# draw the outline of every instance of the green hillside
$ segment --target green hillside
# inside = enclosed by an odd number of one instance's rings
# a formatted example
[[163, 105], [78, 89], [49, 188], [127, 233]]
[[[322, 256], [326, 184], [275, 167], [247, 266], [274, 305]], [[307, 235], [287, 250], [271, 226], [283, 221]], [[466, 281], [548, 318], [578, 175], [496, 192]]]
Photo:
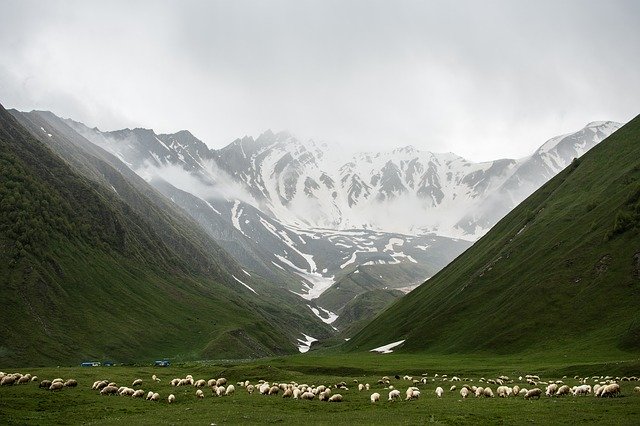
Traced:
[[550, 351], [556, 353], [583, 351], [613, 354], [619, 351], [640, 351], [640, 213], [640, 116], [636, 118], [571, 165], [527, 199], [503, 219], [484, 237], [434, 277], [393, 305], [344, 345], [346, 351], [362, 351], [405, 339], [398, 352], [466, 353], [471, 352], [505, 353]]
[[[0, 311], [0, 365], [31, 365], [76, 363], [88, 359], [109, 359], [121, 362], [143, 361], [160, 357], [185, 359], [252, 357], [295, 352], [294, 340], [280, 329], [288, 321], [307, 321], [307, 316], [283, 316], [281, 305], [255, 296], [232, 279], [230, 271], [241, 271], [234, 261], [202, 237], [203, 233], [173, 219], [144, 197], [131, 197], [142, 204], [133, 207], [122, 200], [115, 191], [86, 178], [37, 140], [0, 106], [0, 297], [4, 306]], [[124, 181], [117, 188], [131, 192], [136, 190]], [[114, 169], [104, 168], [103, 173], [115, 173]]]

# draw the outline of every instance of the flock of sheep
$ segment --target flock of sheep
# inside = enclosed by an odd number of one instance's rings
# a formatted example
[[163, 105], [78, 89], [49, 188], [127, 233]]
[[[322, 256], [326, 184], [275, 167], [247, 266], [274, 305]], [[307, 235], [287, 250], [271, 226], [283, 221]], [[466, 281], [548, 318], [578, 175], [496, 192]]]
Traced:
[[[592, 395], [599, 397], [615, 397], [621, 394], [620, 382], [629, 381], [639, 381], [638, 377], [617, 377], [603, 376], [581, 377], [576, 376], [568, 380], [578, 383], [572, 387], [564, 383], [566, 376], [562, 380], [550, 381], [542, 381], [539, 376], [529, 375], [518, 377], [517, 381], [503, 375], [495, 379], [480, 378], [475, 385], [471, 385], [474, 379], [434, 375], [430, 379], [426, 373], [418, 379], [407, 375], [403, 377], [395, 376], [395, 386], [387, 375], [383, 377], [375, 384], [382, 388], [382, 392], [388, 392], [386, 400], [393, 402], [401, 399], [401, 391], [395, 387], [404, 382], [409, 382], [404, 399], [408, 401], [420, 398], [421, 394], [419, 387], [429, 384], [438, 385], [434, 391], [436, 398], [443, 398], [446, 394], [444, 386], [448, 388], [448, 393], [454, 394], [458, 393], [463, 400], [469, 397], [484, 398], [492, 398], [496, 396], [502, 398], [521, 397], [527, 400], [540, 398], [543, 394], [549, 397]], [[331, 385], [317, 385], [299, 384], [295, 382], [281, 383], [272, 383], [262, 380], [252, 384], [249, 380], [237, 382], [236, 386], [227, 383], [227, 379], [223, 378], [203, 379], [195, 380], [191, 374], [183, 378], [175, 378], [170, 381], [171, 386], [178, 388], [187, 386], [195, 389], [194, 396], [199, 399], [205, 398], [204, 389], [208, 389], [213, 397], [234, 396], [237, 386], [250, 394], [256, 393], [263, 395], [303, 400], [311, 400], [316, 399], [329, 402], [343, 402], [343, 395], [337, 391], [345, 393], [349, 390], [345, 381]], [[142, 388], [143, 380], [139, 378], [132, 381], [131, 386], [120, 386], [111, 380], [96, 380], [90, 388], [105, 396], [116, 395], [135, 398], [144, 398], [150, 401], [161, 401], [160, 393], [152, 391], [145, 392]], [[0, 386], [25, 384], [38, 381], [38, 377], [27, 374], [0, 372]], [[79, 385], [76, 380], [57, 378], [53, 380], [41, 380], [38, 387], [54, 391]], [[359, 392], [368, 391], [373, 387], [368, 383], [363, 384], [354, 379], [353, 384]], [[381, 392], [373, 392], [370, 396], [371, 403], [378, 403], [381, 399]], [[176, 397], [172, 392], [166, 399], [167, 404], [176, 402]], [[162, 380], [154, 374], [150, 380], [155, 386]], [[514, 383], [526, 383], [529, 389]], [[636, 386], [633, 391], [640, 392], [640, 386]], [[458, 382], [466, 382], [458, 388]]]

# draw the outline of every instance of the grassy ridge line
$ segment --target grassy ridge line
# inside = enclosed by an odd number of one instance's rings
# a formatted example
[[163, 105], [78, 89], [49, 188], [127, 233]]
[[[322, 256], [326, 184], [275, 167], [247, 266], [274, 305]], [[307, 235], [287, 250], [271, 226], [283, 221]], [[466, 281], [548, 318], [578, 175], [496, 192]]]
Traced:
[[348, 350], [364, 350], [406, 338], [405, 346], [399, 351], [455, 352], [488, 351], [494, 353], [552, 349], [559, 345], [567, 350], [584, 351], [638, 350], [640, 318], [636, 307], [639, 301], [638, 278], [634, 257], [639, 251], [638, 223], [628, 219], [621, 224], [620, 211], [639, 211], [633, 196], [640, 187], [640, 119], [636, 118], [547, 183], [504, 218], [484, 237], [436, 276], [394, 305], [343, 346]]
[[5, 305], [0, 312], [0, 361], [3, 365], [75, 363], [87, 358], [111, 359], [129, 361], [164, 356], [174, 356], [188, 359], [219, 356], [242, 357], [280, 354], [295, 350], [288, 338], [269, 320], [279, 318], [275, 308], [221, 284], [217, 278], [222, 274], [215, 265], [205, 261], [201, 270], [208, 274], [190, 274], [191, 263], [197, 256], [187, 259], [176, 254], [146, 222], [104, 188], [78, 175], [47, 148], [34, 139], [5, 110], [0, 109], [0, 264], [0, 294]]

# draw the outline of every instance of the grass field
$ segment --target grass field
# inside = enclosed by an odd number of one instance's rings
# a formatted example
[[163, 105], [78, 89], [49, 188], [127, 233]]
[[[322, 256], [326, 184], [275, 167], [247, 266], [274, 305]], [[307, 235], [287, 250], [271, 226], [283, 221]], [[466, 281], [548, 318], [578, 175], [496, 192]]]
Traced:
[[[554, 424], [567, 423], [636, 424], [640, 423], [640, 393], [633, 391], [638, 382], [621, 381], [622, 395], [616, 398], [596, 398], [592, 396], [549, 398], [527, 401], [521, 397], [462, 400], [458, 391], [463, 383], [485, 386], [478, 379], [508, 375], [523, 387], [532, 387], [517, 380], [519, 375], [536, 374], [544, 381], [561, 379], [570, 386], [578, 384], [573, 375], [585, 376], [602, 375], [621, 376], [640, 375], [640, 359], [590, 359], [575, 363], [551, 356], [494, 357], [472, 356], [438, 356], [354, 354], [347, 356], [312, 354], [247, 362], [208, 362], [178, 365], [165, 368], [145, 366], [35, 368], [11, 370], [34, 374], [41, 379], [74, 378], [79, 382], [78, 388], [66, 388], [57, 392], [39, 389], [36, 382], [20, 385], [0, 387], [0, 422], [4, 424], [176, 424], [300, 423], [311, 424], [419, 424], [423, 423]], [[173, 377], [184, 377], [188, 374], [204, 379], [224, 377], [234, 384], [240, 380], [302, 383], [332, 385], [345, 380], [350, 390], [332, 390], [344, 396], [343, 403], [284, 399], [280, 396], [250, 395], [236, 384], [235, 396], [215, 397], [205, 388], [205, 400], [197, 400], [193, 386], [172, 387], [169, 382]], [[161, 394], [161, 402], [155, 402], [118, 396], [101, 396], [90, 387], [95, 380], [106, 379], [128, 387], [135, 378], [142, 378], [145, 392], [152, 390]], [[427, 373], [428, 383], [418, 385], [422, 395], [417, 401], [387, 402], [388, 389], [376, 382], [386, 374], [404, 399], [404, 392], [411, 383], [406, 380], [393, 378], [396, 374], [401, 377], [407, 374], [419, 379]], [[468, 379], [458, 382], [442, 381], [442, 374]], [[371, 390], [359, 392], [355, 381], [371, 384]], [[381, 393], [381, 402], [373, 405], [369, 399], [372, 392]], [[442, 399], [436, 398], [434, 390], [438, 385], [446, 389]], [[176, 403], [168, 404], [165, 399], [172, 393], [176, 396]], [[153, 373], [162, 379], [158, 384], [150, 379]], [[457, 390], [449, 392], [451, 384], [457, 385]], [[490, 385], [495, 393], [497, 385]]]

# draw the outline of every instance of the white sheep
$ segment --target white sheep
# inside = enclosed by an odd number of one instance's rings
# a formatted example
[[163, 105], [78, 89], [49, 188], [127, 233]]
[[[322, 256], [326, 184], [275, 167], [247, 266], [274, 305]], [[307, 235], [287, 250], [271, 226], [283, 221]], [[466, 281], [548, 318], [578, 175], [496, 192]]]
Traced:
[[549, 384], [546, 389], [545, 394], [546, 396], [550, 397], [554, 395], [557, 392], [558, 388], [557, 384], [553, 383], [555, 384]]
[[636, 386], [635, 388], [634, 386], [634, 392], [640, 392], [640, 386]]
[[217, 386], [216, 391], [216, 395], [219, 397], [223, 396], [226, 390], [224, 386]]
[[469, 389], [466, 387], [464, 387], [460, 389], [460, 394], [463, 399], [466, 399], [469, 393]]
[[150, 399], [152, 401], [156, 401], [156, 402], [160, 400], [160, 396], [159, 393], [153, 393], [153, 394]]
[[457, 385], [452, 385], [450, 388], [450, 392], [451, 392], [455, 391], [457, 387], [455, 386]]
[[159, 382], [162, 380], [159, 378], [154, 374], [152, 376], [152, 380], [158, 382]]
[[249, 394], [252, 394], [254, 392], [255, 388], [253, 385], [250, 384], [246, 386], [246, 389]]
[[217, 378], [216, 385], [219, 386], [226, 385], [227, 381], [227, 379], [225, 378], [219, 378], [218, 380]]
[[358, 386], [358, 390], [361, 391], [363, 391], [365, 389], [365, 385], [361, 383]]
[[283, 393], [283, 398], [289, 398], [293, 397], [293, 393], [294, 391], [295, 390], [287, 388]]
[[475, 397], [478, 398], [484, 395], [484, 388], [482, 387], [477, 387], [475, 391]]
[[68, 379], [68, 380], [64, 382], [64, 387], [77, 387], [78, 383], [75, 379]]
[[57, 390], [61, 390], [64, 386], [65, 385], [61, 382], [53, 382], [48, 389], [53, 391]]
[[170, 394], [167, 399], [167, 400], [169, 404], [174, 403], [176, 399], [174, 395], [172, 394]]
[[441, 398], [444, 392], [443, 388], [441, 387], [437, 387], [435, 390], [435, 392], [438, 398]]
[[603, 387], [601, 392], [599, 396], [602, 397], [610, 397], [618, 395], [620, 392], [620, 387], [617, 383], [613, 383]]
[[231, 384], [226, 388], [225, 393], [225, 395], [228, 396], [232, 396], [234, 394], [235, 390], [235, 388], [233, 384]]
[[[118, 392], [118, 388], [114, 386], [106, 386], [102, 388], [100, 392], [101, 395], [112, 395], [117, 393]], [[57, 382], [55, 383], [59, 383], [61, 382]], [[53, 386], [54, 384], [50, 385]]]
[[151, 400], [152, 396], [153, 398], [154, 393], [153, 391], [149, 391], [146, 397], [146, 400]]
[[139, 386], [143, 384], [143, 380], [141, 379], [135, 379], [132, 383], [132, 387]]
[[315, 398], [315, 394], [313, 392], [307, 391], [302, 394], [300, 399], [307, 400], [312, 400]]
[[329, 397], [328, 401], [331, 402], [342, 402], [343, 400], [343, 398], [341, 394], [335, 394], [330, 397]]
[[490, 387], [486, 387], [483, 392], [484, 396], [489, 398], [493, 398], [494, 396], [494, 394], [491, 388]]
[[270, 386], [268, 383], [264, 383], [260, 386], [259, 391], [260, 393], [264, 395], [268, 394], [271, 387]]
[[518, 385], [514, 385], [512, 389], [512, 393], [514, 396], [518, 396], [520, 391], [520, 387]]
[[205, 396], [202, 390], [201, 389], [197, 389], [196, 392], [196, 397], [200, 399], [204, 399]]
[[559, 387], [555, 394], [555, 396], [560, 396], [567, 395], [570, 393], [570, 389], [569, 386], [565, 385], [563, 385]]
[[137, 389], [131, 396], [134, 398], [142, 398], [144, 395], [144, 390], [140, 389]]
[[380, 401], [380, 394], [376, 392], [376, 393], [371, 394], [370, 398], [371, 402], [371, 403], [375, 403]]
[[198, 379], [194, 384], [194, 386], [199, 388], [201, 387], [205, 387], [207, 384], [205, 380], [203, 379]]
[[399, 391], [396, 389], [390, 391], [388, 397], [388, 401], [395, 401], [399, 399], [400, 397], [400, 391]]
[[119, 392], [119, 395], [124, 396], [131, 396], [134, 394], [135, 390], [131, 388], [125, 388]]

